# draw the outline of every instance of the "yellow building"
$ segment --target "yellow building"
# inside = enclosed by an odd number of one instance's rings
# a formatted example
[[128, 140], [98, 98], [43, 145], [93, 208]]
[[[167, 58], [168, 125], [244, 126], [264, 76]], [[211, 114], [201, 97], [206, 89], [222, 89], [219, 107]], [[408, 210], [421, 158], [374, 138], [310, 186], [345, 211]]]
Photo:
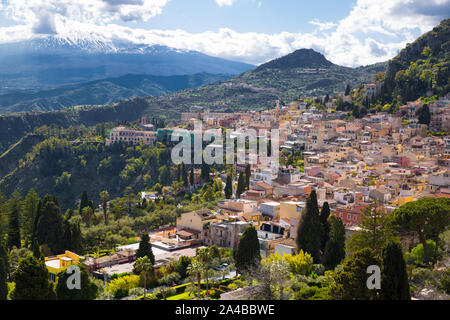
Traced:
[[55, 281], [58, 273], [65, 270], [71, 265], [78, 265], [81, 257], [74, 253], [66, 250], [64, 254], [49, 257], [45, 257], [45, 264], [49, 273], [49, 277], [51, 281]]
[[411, 196], [403, 196], [405, 197], [400, 197], [395, 201], [393, 203], [394, 205], [399, 207], [409, 202], [415, 201], [415, 198]]
[[280, 202], [280, 219], [299, 219], [300, 216], [303, 209], [305, 205], [305, 202], [289, 201], [282, 201], [284, 202]]
[[177, 219], [176, 223], [177, 233], [182, 230], [185, 229], [189, 230], [193, 230], [201, 232], [205, 229], [205, 224], [212, 223], [218, 221], [216, 215], [209, 210], [205, 209], [206, 210], [200, 210], [191, 212], [183, 213]]

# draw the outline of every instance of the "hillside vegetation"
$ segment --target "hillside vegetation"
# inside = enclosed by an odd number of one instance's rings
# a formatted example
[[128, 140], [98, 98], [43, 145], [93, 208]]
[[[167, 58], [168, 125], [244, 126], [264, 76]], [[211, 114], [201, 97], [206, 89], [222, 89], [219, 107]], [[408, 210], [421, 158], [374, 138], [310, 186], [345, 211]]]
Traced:
[[382, 93], [384, 102], [391, 102], [401, 104], [418, 99], [420, 97], [427, 95], [427, 91], [431, 91], [431, 95], [437, 95], [442, 96], [449, 92], [450, 68], [450, 19], [446, 19], [430, 31], [426, 33], [400, 51], [398, 55], [389, 61], [385, 75], [381, 75], [383, 79]]
[[217, 82], [229, 79], [232, 75], [200, 73], [192, 75], [160, 76], [130, 74], [115, 78], [108, 78], [80, 84], [67, 85], [49, 89], [33, 90], [23, 90], [15, 91], [0, 95], [0, 113], [28, 111], [46, 111], [59, 110], [68, 107], [79, 105], [96, 105], [111, 104], [124, 99], [135, 97], [158, 96]]

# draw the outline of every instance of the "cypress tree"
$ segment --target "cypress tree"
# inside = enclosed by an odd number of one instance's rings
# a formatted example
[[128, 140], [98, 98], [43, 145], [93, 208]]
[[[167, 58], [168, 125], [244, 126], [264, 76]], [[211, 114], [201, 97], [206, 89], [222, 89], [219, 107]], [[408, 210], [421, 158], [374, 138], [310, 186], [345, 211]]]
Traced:
[[237, 250], [235, 256], [235, 263], [237, 270], [241, 273], [252, 272], [259, 264], [261, 259], [259, 242], [257, 236], [257, 230], [252, 226], [248, 226], [245, 230], [239, 242]]
[[210, 175], [209, 177], [210, 172], [210, 168], [209, 165], [204, 162], [202, 162], [201, 169], [201, 178], [203, 182], [208, 182], [210, 179]]
[[39, 213], [38, 212], [39, 219], [37, 223], [37, 233], [36, 233], [38, 242], [42, 245], [46, 244], [49, 247], [53, 254], [57, 254], [64, 249], [62, 246], [62, 241], [64, 234], [64, 230], [63, 219], [57, 200], [54, 196], [45, 196], [42, 206]]
[[401, 247], [397, 242], [390, 242], [383, 248], [382, 255], [383, 265], [381, 281], [381, 294], [384, 300], [410, 300], [410, 290], [408, 281], [408, 277]]
[[321, 246], [320, 248], [322, 253], [324, 253], [326, 244], [329, 238], [330, 227], [328, 219], [330, 215], [330, 210], [328, 202], [325, 202], [322, 207], [320, 214], [321, 232]]
[[249, 189], [250, 183], [251, 171], [250, 164], [247, 164], [245, 171], [245, 186], [248, 190]]
[[348, 83], [346, 86], [345, 92], [345, 96], [348, 96], [350, 93], [350, 87]]
[[238, 183], [236, 191], [236, 198], [240, 198], [240, 196], [245, 190], [245, 178], [243, 173], [240, 173], [238, 179]]
[[136, 259], [146, 256], [148, 257], [152, 264], [153, 266], [155, 262], [155, 258], [152, 250], [152, 246], [149, 240], [149, 238], [148, 234], [142, 234], [141, 239], [138, 250], [136, 252]]
[[187, 172], [184, 161], [181, 165], [181, 176], [183, 183], [184, 186], [188, 186], [188, 176]]
[[329, 217], [330, 224], [330, 228], [329, 239], [326, 245], [324, 257], [324, 264], [327, 268], [332, 269], [340, 263], [345, 257], [345, 228], [341, 219], [333, 215]]
[[230, 199], [232, 195], [232, 179], [231, 175], [227, 175], [225, 188], [224, 190], [226, 199]]
[[15, 283], [14, 291], [10, 294], [13, 300], [51, 300], [55, 298], [55, 295], [53, 291], [52, 285], [49, 281], [49, 277], [47, 269], [44, 263], [44, 261], [34, 258], [33, 255], [29, 255], [22, 259], [13, 275], [13, 279]]
[[40, 260], [44, 260], [44, 257], [42, 255], [38, 241], [36, 237], [33, 237], [31, 248], [32, 253], [33, 251], [33, 255], [36, 259]]
[[82, 214], [82, 209], [85, 207], [89, 206], [89, 199], [86, 191], [83, 191], [80, 203], [79, 212], [81, 216]]
[[315, 190], [313, 190], [307, 199], [306, 205], [302, 213], [297, 230], [297, 237], [296, 239], [298, 250], [302, 250], [309, 253], [313, 257], [314, 263], [320, 263], [320, 235], [321, 227], [317, 201]]

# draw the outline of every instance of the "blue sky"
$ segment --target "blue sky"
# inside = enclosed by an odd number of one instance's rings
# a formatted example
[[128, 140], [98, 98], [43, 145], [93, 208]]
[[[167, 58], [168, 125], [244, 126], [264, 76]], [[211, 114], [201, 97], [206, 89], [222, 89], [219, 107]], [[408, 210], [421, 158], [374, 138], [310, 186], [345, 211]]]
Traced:
[[302, 0], [293, 1], [279, 0], [246, 0], [236, 1], [232, 6], [219, 6], [215, 1], [207, 0], [195, 0], [191, 1], [181, 0], [170, 0], [162, 13], [144, 23], [137, 23], [136, 26], [148, 29], [162, 28], [169, 29], [182, 29], [189, 32], [202, 32], [210, 30], [218, 30], [226, 26], [238, 32], [256, 32], [267, 33], [292, 32], [312, 32], [315, 26], [308, 22], [316, 19], [327, 21], [337, 21], [345, 17], [349, 12], [354, 1], [346, 0], [333, 1], [325, 0], [306, 1]]
[[312, 48], [322, 53], [334, 63], [353, 67], [387, 60], [395, 56], [400, 49], [423, 33], [430, 30], [442, 20], [450, 16], [450, 0], [316, 0], [312, 1], [298, 0], [0, 0], [0, 43], [53, 35], [77, 41], [83, 40], [104, 41], [113, 45], [119, 42], [128, 41], [135, 43], [168, 45], [175, 48], [199, 51], [209, 55], [255, 64], [259, 64], [302, 48]]

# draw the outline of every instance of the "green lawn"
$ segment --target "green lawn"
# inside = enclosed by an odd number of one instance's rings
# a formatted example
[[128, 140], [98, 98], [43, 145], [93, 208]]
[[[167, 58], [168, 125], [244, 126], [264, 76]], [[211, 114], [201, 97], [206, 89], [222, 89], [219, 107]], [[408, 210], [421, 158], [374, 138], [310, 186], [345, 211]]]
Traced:
[[167, 300], [189, 300], [195, 298], [195, 293], [192, 293], [190, 296], [188, 291], [177, 295], [174, 295], [170, 297], [167, 298]]

